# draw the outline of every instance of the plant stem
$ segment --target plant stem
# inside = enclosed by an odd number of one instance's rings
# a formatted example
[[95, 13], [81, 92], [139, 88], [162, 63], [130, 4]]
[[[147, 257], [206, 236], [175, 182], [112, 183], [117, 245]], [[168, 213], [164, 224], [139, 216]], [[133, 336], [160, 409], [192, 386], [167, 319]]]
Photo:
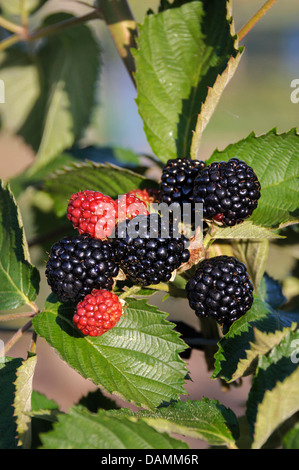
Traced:
[[7, 20], [4, 18], [0, 16], [0, 26], [9, 31], [18, 34], [22, 34], [23, 32], [23, 27], [12, 22]]
[[136, 86], [134, 75], [135, 69], [135, 61], [130, 50], [132, 48], [136, 48], [137, 24], [133, 16], [129, 6], [126, 0], [99, 0], [98, 2], [100, 10], [107, 25], [114, 42], [121, 58], [135, 86]]
[[24, 318], [36, 316], [34, 315], [37, 313], [33, 312], [28, 312], [24, 313], [14, 314], [1, 315], [0, 317], [0, 321], [1, 321], [8, 322], [6, 321], [16, 320]]
[[168, 293], [175, 297], [186, 297], [186, 293], [185, 290], [178, 287], [177, 287], [171, 283], [167, 284], [161, 283], [157, 284], [147, 286], [147, 288], [151, 289]]
[[15, 34], [13, 35], [12, 35], [6, 39], [0, 42], [0, 51], [2, 51], [19, 42], [22, 40], [21, 36]]
[[81, 17], [71, 18], [57, 23], [44, 28], [38, 29], [33, 32], [28, 34], [26, 39], [29, 41], [34, 41], [45, 37], [55, 33], [60, 32], [70, 27], [78, 25], [94, 19], [98, 19], [101, 17], [98, 10], [91, 11], [92, 12], [82, 16]]
[[22, 25], [25, 30], [28, 30], [28, 14], [26, 8], [26, 0], [20, 0], [20, 4], [21, 20]]
[[128, 289], [119, 296], [119, 298], [123, 300], [129, 296], [138, 292], [141, 288], [140, 286], [132, 286], [132, 287]]
[[10, 349], [22, 336], [32, 325], [32, 320], [31, 320], [28, 322], [15, 333], [6, 345], [4, 349], [5, 356]]
[[238, 34], [238, 40], [241, 41], [256, 24], [267, 12], [276, 2], [278, 0], [267, 0], [266, 2], [257, 12], [241, 29]]
[[[4, 40], [0, 44], [0, 51], [2, 51], [17, 43], [21, 41], [34, 41], [64, 30], [68, 28], [76, 25], [81, 24], [93, 19], [97, 19], [101, 18], [101, 12], [97, 9], [90, 13], [80, 17], [72, 18], [66, 20], [47, 27], [38, 29], [30, 33], [27, 28], [19, 27], [15, 34]], [[1, 24], [1, 16], [0, 19], [0, 26], [5, 26]]]

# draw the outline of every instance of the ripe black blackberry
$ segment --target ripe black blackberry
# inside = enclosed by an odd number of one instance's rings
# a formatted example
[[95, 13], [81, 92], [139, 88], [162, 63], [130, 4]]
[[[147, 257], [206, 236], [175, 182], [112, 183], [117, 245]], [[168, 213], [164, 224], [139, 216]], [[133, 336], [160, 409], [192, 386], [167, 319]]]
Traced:
[[194, 202], [203, 204], [203, 218], [209, 220], [213, 219], [228, 226], [234, 226], [250, 216], [257, 206], [261, 187], [258, 179], [252, 168], [248, 166], [245, 162], [233, 157], [227, 162], [215, 162], [206, 167], [195, 180], [193, 192]]
[[53, 245], [50, 252], [49, 259], [46, 266], [46, 275], [48, 283], [53, 291], [61, 302], [72, 301], [77, 302], [88, 294], [94, 289], [104, 289], [111, 290], [113, 285], [113, 277], [117, 276], [119, 269], [111, 242], [93, 238], [88, 235], [79, 235], [75, 237], [67, 236]]
[[185, 159], [187, 158], [179, 158], [175, 159], [170, 159], [163, 169], [161, 178], [160, 189], [160, 196], [161, 202], [169, 204], [176, 202], [180, 204], [189, 203], [193, 201], [193, 190], [194, 180], [205, 166], [204, 161]]
[[162, 219], [159, 214], [154, 213], [149, 215], [140, 215], [131, 220], [127, 220], [118, 225], [116, 229], [115, 242], [116, 255], [120, 262], [120, 267], [128, 277], [137, 284], [145, 286], [170, 281], [173, 271], [189, 260], [190, 254], [189, 250], [185, 246], [185, 240], [180, 234], [176, 233], [171, 225], [162, 223]]
[[221, 324], [229, 326], [233, 322], [245, 314], [250, 309], [253, 302], [253, 286], [246, 271], [246, 266], [235, 258], [225, 255], [203, 260], [200, 264], [193, 278], [190, 279], [186, 285], [186, 291], [190, 306], [195, 312], [198, 317], [211, 317]]

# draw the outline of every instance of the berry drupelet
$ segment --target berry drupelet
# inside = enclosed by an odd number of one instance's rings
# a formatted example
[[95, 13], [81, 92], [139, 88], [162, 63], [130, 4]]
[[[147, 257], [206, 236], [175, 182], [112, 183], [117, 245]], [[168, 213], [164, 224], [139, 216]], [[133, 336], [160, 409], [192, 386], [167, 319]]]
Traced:
[[169, 160], [163, 169], [161, 178], [160, 189], [160, 201], [169, 204], [176, 202], [180, 204], [191, 203], [193, 199], [193, 187], [195, 179], [201, 172], [205, 165], [204, 161], [185, 159], [187, 158], [178, 158]]
[[215, 319], [218, 323], [229, 326], [234, 321], [242, 316], [250, 309], [253, 302], [253, 286], [246, 271], [246, 266], [235, 258], [225, 255], [203, 260], [200, 264], [194, 276], [190, 279], [186, 285], [186, 291], [190, 306], [195, 312], [198, 317], [210, 317]]
[[113, 278], [117, 276], [119, 271], [118, 263], [116, 261], [114, 249], [110, 242], [92, 238], [87, 235], [79, 235], [75, 237], [66, 237], [56, 243], [52, 246], [46, 268], [46, 275], [48, 283], [53, 291], [61, 302], [71, 301], [76, 302], [88, 294], [95, 288], [104, 288], [111, 291], [114, 282]]
[[87, 190], [75, 193], [70, 198], [67, 210], [67, 217], [71, 222], [74, 228], [77, 229], [80, 234], [88, 234], [92, 237], [104, 239], [111, 235], [116, 223], [117, 215], [117, 203], [111, 197], [104, 195], [98, 191]]
[[215, 162], [206, 167], [195, 180], [193, 192], [194, 202], [203, 204], [203, 215], [204, 219], [221, 222], [228, 226], [234, 226], [250, 216], [257, 206], [261, 187], [258, 179], [252, 168], [248, 166], [245, 162], [233, 157], [227, 162]]
[[91, 293], [87, 295], [77, 304], [76, 311], [73, 317], [73, 323], [84, 335], [93, 336], [100, 336], [113, 328], [120, 319], [122, 314], [122, 304], [117, 295], [104, 289], [100, 290], [94, 289]]
[[120, 266], [128, 278], [139, 285], [145, 285], [157, 284], [161, 282], [166, 282], [170, 280], [173, 272], [183, 264], [189, 260], [190, 254], [189, 250], [185, 246], [185, 239], [179, 234], [174, 233], [172, 226], [170, 224], [164, 225], [161, 218], [156, 212], [147, 216], [143, 215], [139, 216], [131, 221], [127, 220], [117, 226], [115, 242], [116, 255], [120, 262]]

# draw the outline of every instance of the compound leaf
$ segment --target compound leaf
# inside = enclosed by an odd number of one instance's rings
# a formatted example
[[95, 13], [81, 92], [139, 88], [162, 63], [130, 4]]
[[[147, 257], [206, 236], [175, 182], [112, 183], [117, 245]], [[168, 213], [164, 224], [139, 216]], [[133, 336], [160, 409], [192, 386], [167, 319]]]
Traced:
[[167, 314], [150, 305], [144, 300], [136, 300], [130, 299], [118, 324], [111, 330], [99, 337], [95, 338], [83, 336], [72, 323], [72, 317], [74, 313], [74, 305], [56, 303], [56, 298], [51, 294], [45, 306], [45, 310], [34, 318], [33, 324], [38, 334], [46, 339], [50, 345], [54, 347], [65, 361], [80, 373], [83, 377], [88, 378], [103, 389], [137, 405], [152, 409], [163, 402], [175, 399], [185, 391], [183, 387], [187, 373], [186, 367], [179, 355], [187, 346], [173, 329], [174, 325], [166, 320]]

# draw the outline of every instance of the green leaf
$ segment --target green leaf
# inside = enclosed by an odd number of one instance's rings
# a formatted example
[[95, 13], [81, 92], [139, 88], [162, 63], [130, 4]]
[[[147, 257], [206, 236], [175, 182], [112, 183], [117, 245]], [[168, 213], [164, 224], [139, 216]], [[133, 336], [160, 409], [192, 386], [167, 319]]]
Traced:
[[22, 2], [19, 0], [1, 0], [0, 4], [2, 10], [5, 15], [16, 15], [21, 16], [21, 7], [22, 3], [24, 4], [23, 9], [24, 7], [24, 11], [27, 15], [31, 13], [42, 5], [47, 0], [26, 0]]
[[237, 368], [232, 377], [232, 381], [236, 380], [244, 375], [246, 371], [250, 369], [251, 364], [263, 355], [267, 354], [270, 351], [283, 340], [283, 339], [288, 333], [296, 328], [296, 323], [292, 327], [288, 328], [283, 328], [282, 330], [278, 330], [272, 333], [262, 332], [254, 328], [253, 332], [254, 336], [254, 340], [250, 344], [250, 348], [246, 352], [246, 359], [241, 359], [238, 364]]
[[239, 239], [238, 241], [234, 240], [232, 244], [233, 252], [236, 257], [242, 262], [246, 265], [247, 271], [252, 282], [254, 286], [255, 292], [260, 296], [261, 284], [262, 278], [263, 278], [269, 253], [269, 239], [259, 240], [245, 240]]
[[18, 444], [27, 450], [31, 445], [31, 418], [29, 414], [31, 411], [31, 401], [33, 377], [34, 375], [37, 359], [37, 355], [32, 355], [26, 359], [18, 369], [15, 384], [16, 389], [14, 403], [14, 416], [16, 417], [18, 440]]
[[[31, 128], [32, 136], [29, 132], [25, 135], [28, 136], [27, 143], [33, 144], [36, 143], [36, 135], [39, 135], [40, 121], [42, 117], [38, 112], [41, 92], [41, 85], [39, 71], [36, 59], [25, 53], [23, 49], [16, 48], [10, 48], [0, 53], [1, 78], [5, 85], [5, 103], [0, 105], [1, 127], [5, 132], [14, 133], [19, 133], [23, 126], [28, 125], [26, 122], [29, 115], [31, 120], [32, 126]], [[35, 113], [31, 114], [33, 108]]]
[[239, 435], [239, 429], [237, 419], [233, 411], [221, 404], [216, 400], [211, 400], [203, 397], [202, 401], [195, 400], [195, 401], [188, 400], [185, 402], [180, 401], [172, 404], [167, 407], [161, 407], [153, 414], [143, 412], [137, 413], [137, 416], [142, 416], [147, 423], [158, 431], [171, 433], [175, 433], [190, 437], [201, 439], [207, 442], [211, 445], [233, 447]]
[[299, 136], [295, 130], [292, 130], [287, 133], [277, 134], [276, 130], [272, 130], [265, 135], [257, 136], [253, 133], [246, 138], [236, 143], [230, 145], [222, 151], [216, 150], [206, 164], [216, 161], [227, 161], [231, 158], [236, 157], [244, 161], [253, 168], [259, 179], [261, 186], [261, 198], [259, 199], [258, 206], [252, 215], [250, 219], [254, 224], [269, 227], [277, 228], [281, 226], [299, 222], [299, 161], [298, 157], [299, 147]]
[[[235, 46], [235, 39], [232, 35], [230, 21], [227, 17], [227, 2], [223, 0], [212, 0], [208, 2], [196, 1], [185, 3], [180, 7], [167, 9], [157, 14], [148, 15], [139, 29], [138, 47], [134, 54], [136, 62], [137, 103], [139, 112], [143, 121], [145, 133], [153, 151], [161, 161], [166, 162], [169, 158], [184, 157], [190, 157], [190, 147], [198, 116], [207, 97], [209, 87], [213, 87], [219, 75], [224, 72], [231, 57], [236, 57], [238, 52]], [[206, 120], [209, 112], [205, 111]]]
[[76, 160], [72, 155], [67, 153], [62, 153], [64, 154], [59, 155], [53, 160], [46, 164], [42, 167], [33, 172], [30, 167], [25, 171], [13, 178], [9, 182], [10, 186], [16, 198], [18, 198], [22, 191], [25, 191], [28, 187], [32, 186], [40, 189], [42, 182], [44, 178], [48, 177], [48, 175], [59, 169], [64, 167], [73, 162], [76, 162]]
[[258, 240], [271, 239], [284, 238], [275, 231], [265, 227], [259, 225], [255, 225], [251, 220], [246, 220], [242, 223], [236, 225], [232, 227], [214, 227], [212, 234], [213, 239], [245, 239]]
[[13, 449], [17, 448], [16, 427], [15, 417], [13, 415], [14, 410], [13, 407], [15, 388], [14, 384], [16, 377], [17, 369], [21, 366], [22, 360], [21, 358], [12, 358], [6, 357], [4, 362], [0, 361], [0, 438], [0, 449]]
[[299, 341], [299, 331], [288, 333], [280, 344], [273, 348], [271, 352], [268, 356], [262, 356], [259, 362], [259, 366], [249, 394], [246, 413], [253, 438], [252, 448], [257, 449], [262, 447], [273, 432], [277, 427], [299, 410], [299, 370], [297, 361], [292, 360], [294, 349], [294, 342], [298, 348]]
[[57, 302], [55, 297], [51, 294], [45, 306], [45, 310], [33, 319], [34, 328], [39, 335], [45, 338], [48, 343], [55, 348], [63, 359], [84, 377], [89, 379], [110, 393], [120, 396], [129, 402], [152, 409], [165, 401], [176, 399], [180, 394], [185, 393], [183, 387], [187, 371], [186, 366], [178, 355], [187, 347], [173, 329], [174, 325], [166, 320], [167, 314], [160, 311], [155, 307], [147, 304], [145, 300], [129, 300], [120, 321], [113, 329], [101, 336], [96, 338], [81, 335], [72, 322], [72, 317], [74, 313], [74, 305], [63, 305]]
[[[49, 36], [38, 44], [30, 53], [20, 45], [0, 53], [1, 77], [5, 84], [5, 94], [6, 101], [0, 108], [1, 121], [2, 128], [6, 131], [21, 135], [37, 154], [36, 162], [27, 170], [27, 174], [33, 175], [45, 165], [49, 165], [55, 157], [71, 147], [82, 135], [89, 121], [95, 101], [95, 89], [99, 71], [100, 59], [100, 53], [98, 42], [89, 26], [81, 24]], [[48, 17], [41, 26], [46, 27], [73, 17], [69, 15], [59, 13]], [[82, 70], [84, 70], [84, 81], [82, 81]]]
[[31, 401], [31, 407], [32, 411], [39, 411], [40, 409], [45, 410], [59, 410], [59, 405], [53, 400], [48, 398], [43, 394], [35, 390], [32, 390]]
[[262, 280], [260, 288], [260, 294], [262, 299], [269, 304], [272, 308], [277, 309], [285, 304], [287, 300], [283, 293], [282, 286], [280, 282], [275, 280], [266, 273], [265, 273]]
[[13, 195], [10, 190], [9, 186], [1, 183], [0, 192], [0, 287], [0, 310], [16, 308], [25, 304], [29, 304], [36, 298], [39, 288], [39, 273], [37, 269], [30, 264], [29, 254], [20, 213]]
[[299, 449], [299, 423], [297, 423], [294, 427], [293, 429], [292, 429], [284, 436], [283, 441], [283, 448], [286, 449]]
[[[235, 380], [241, 376], [252, 372], [250, 367], [251, 363], [248, 359], [248, 352], [251, 348], [251, 344], [255, 342], [255, 335], [260, 333], [273, 333], [278, 331], [282, 331], [284, 327], [290, 327], [292, 324], [292, 317], [288, 318], [287, 314], [282, 315], [278, 312], [272, 309], [269, 305], [258, 298], [255, 298], [251, 309], [242, 317], [233, 323], [228, 331], [218, 343], [219, 348], [215, 356], [215, 369], [211, 378], [222, 378], [229, 382]], [[249, 370], [245, 370], [245, 365], [248, 366]]]
[[[58, 423], [54, 423], [54, 429], [47, 433], [41, 434], [42, 445], [41, 449], [188, 449], [187, 444], [171, 437], [167, 434], [158, 432], [141, 420], [134, 421], [120, 413], [101, 410], [96, 413], [92, 413], [81, 407], [72, 407], [68, 414], [60, 414], [58, 417]], [[99, 464], [108, 464], [107, 455], [101, 457]]]
[[[100, 50], [91, 30], [88, 26], [81, 24], [66, 30], [56, 35], [51, 35], [41, 47], [38, 54], [41, 61], [42, 71], [48, 93], [48, 98], [44, 116], [42, 138], [38, 149], [36, 162], [33, 166], [33, 171], [46, 164], [57, 155], [66, 149], [70, 148], [78, 138], [82, 136], [82, 132], [89, 121], [94, 102], [95, 84], [98, 77], [100, 56]], [[47, 18], [43, 26], [48, 26], [67, 19], [72, 16], [64, 14], [56, 14]], [[84, 79], [82, 82], [82, 71], [84, 71]]]
[[111, 164], [100, 164], [92, 162], [86, 162], [70, 165], [70, 166], [58, 171], [45, 181], [45, 189], [53, 199], [56, 212], [60, 217], [66, 213], [68, 200], [73, 193], [87, 189], [99, 191], [115, 199], [119, 196], [133, 189], [149, 187], [153, 187], [155, 183], [136, 173], [130, 170], [124, 169]]

